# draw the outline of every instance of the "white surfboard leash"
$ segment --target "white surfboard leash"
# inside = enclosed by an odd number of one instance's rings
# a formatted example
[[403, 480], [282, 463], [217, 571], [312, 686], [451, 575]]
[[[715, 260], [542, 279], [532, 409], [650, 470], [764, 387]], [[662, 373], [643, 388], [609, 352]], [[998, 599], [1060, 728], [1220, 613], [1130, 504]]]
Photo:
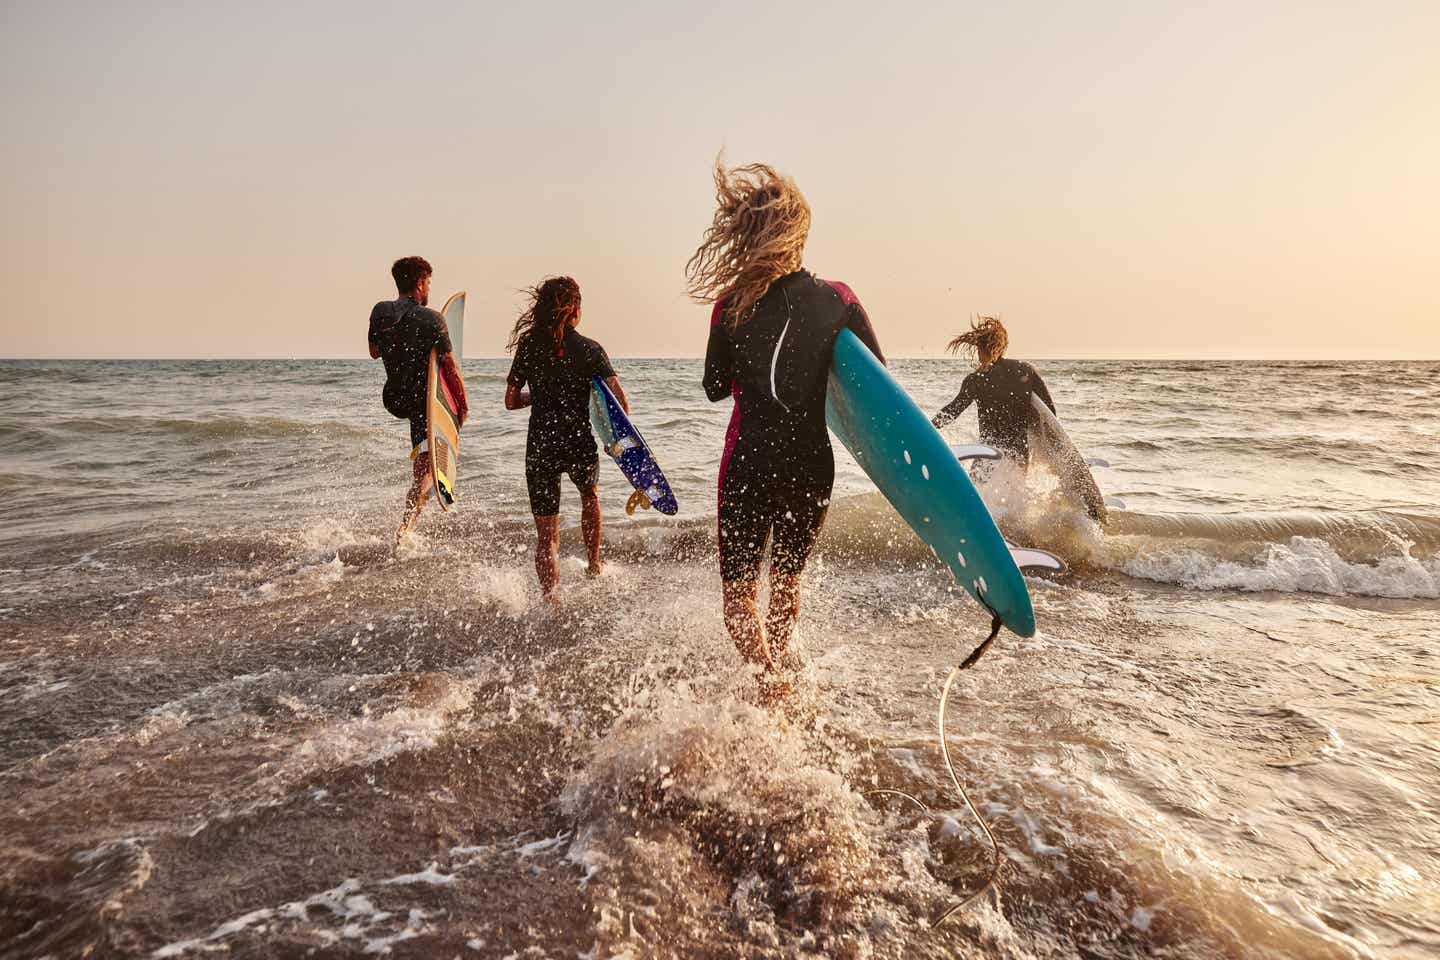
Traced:
[[937, 718], [937, 730], [944, 764], [952, 782], [971, 814], [979, 824], [992, 847], [993, 856], [990, 874], [980, 887], [952, 906], [931, 923], [930, 929], [936, 929], [953, 915], [979, 898], [993, 886], [1003, 865], [1003, 856], [993, 832], [974, 804], [957, 775], [951, 760], [945, 733], [945, 718], [949, 695], [954, 681], [960, 672], [971, 667], [986, 651], [996, 638], [1002, 625], [1002, 619], [992, 611], [992, 622], [990, 634], [966, 659], [952, 669], [946, 680], [940, 700]]
[[[947, 909], [936, 919], [930, 923], [929, 929], [935, 930], [952, 916], [985, 894], [996, 882], [1004, 861], [997, 839], [973, 802], [954, 769], [945, 735], [945, 721], [949, 696], [954, 682], [960, 672], [971, 667], [986, 652], [997, 636], [1002, 624], [1002, 619], [991, 610], [992, 622], [990, 634], [974, 651], [950, 671], [943, 688], [937, 715], [937, 729], [943, 761], [951, 781], [968, 810], [979, 825], [990, 843], [993, 855], [990, 873], [981, 886]], [[866, 792], [864, 796], [888, 795], [901, 797], [913, 803], [928, 815], [931, 811], [925, 803], [909, 793], [892, 789], [880, 789]]]

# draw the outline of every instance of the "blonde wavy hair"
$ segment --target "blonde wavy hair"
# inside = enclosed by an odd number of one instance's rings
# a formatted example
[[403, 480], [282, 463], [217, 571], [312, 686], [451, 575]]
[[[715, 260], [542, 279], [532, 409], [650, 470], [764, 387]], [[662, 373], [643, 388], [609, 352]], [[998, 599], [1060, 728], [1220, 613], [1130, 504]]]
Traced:
[[987, 370], [1003, 356], [1008, 346], [1008, 333], [1002, 322], [995, 316], [980, 316], [971, 322], [970, 330], [950, 340], [946, 349], [953, 354], [963, 354], [974, 358], [980, 371]]
[[687, 293], [700, 303], [724, 302], [724, 315], [731, 324], [742, 323], [773, 281], [800, 268], [811, 222], [811, 209], [794, 181], [768, 165], [759, 163], [727, 169], [718, 157], [714, 169], [717, 209], [700, 245], [686, 265]]

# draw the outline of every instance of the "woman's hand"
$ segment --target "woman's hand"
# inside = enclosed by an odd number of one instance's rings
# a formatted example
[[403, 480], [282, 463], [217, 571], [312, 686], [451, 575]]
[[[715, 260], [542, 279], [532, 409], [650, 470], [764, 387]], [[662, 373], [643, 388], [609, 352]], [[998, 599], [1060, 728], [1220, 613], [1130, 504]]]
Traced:
[[630, 411], [628, 403], [628, 398], [620, 384], [617, 376], [611, 376], [604, 381], [624, 410], [628, 417]]
[[532, 401], [530, 391], [514, 385], [507, 383], [504, 401], [507, 410], [514, 410], [523, 408], [530, 405]]

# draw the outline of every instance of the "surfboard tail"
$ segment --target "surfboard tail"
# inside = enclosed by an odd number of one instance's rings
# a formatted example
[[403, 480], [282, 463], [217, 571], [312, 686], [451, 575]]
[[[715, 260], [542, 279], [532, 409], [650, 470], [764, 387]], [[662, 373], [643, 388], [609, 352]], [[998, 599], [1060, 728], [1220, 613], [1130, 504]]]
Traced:
[[446, 507], [453, 505], [456, 500], [455, 488], [452, 479], [454, 472], [454, 461], [449, 444], [443, 441], [436, 444], [434, 455], [434, 479], [438, 497]]

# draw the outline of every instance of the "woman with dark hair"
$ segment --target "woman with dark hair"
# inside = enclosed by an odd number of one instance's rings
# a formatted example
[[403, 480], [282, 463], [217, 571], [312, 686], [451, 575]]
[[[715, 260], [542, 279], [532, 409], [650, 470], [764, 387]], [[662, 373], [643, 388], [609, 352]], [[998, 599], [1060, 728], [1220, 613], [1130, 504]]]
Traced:
[[581, 295], [577, 282], [569, 277], [551, 277], [526, 291], [530, 304], [517, 320], [506, 348], [515, 354], [507, 380], [505, 407], [510, 410], [531, 406], [526, 449], [526, 482], [537, 533], [536, 571], [544, 596], [554, 602], [559, 581], [558, 554], [558, 514], [562, 474], [568, 474], [582, 500], [582, 530], [587, 550], [590, 576], [599, 575], [602, 518], [597, 492], [598, 454], [588, 415], [592, 376], [601, 376], [628, 413], [628, 401], [602, 345], [576, 332], [581, 316]]
[[[734, 406], [719, 472], [718, 533], [725, 624], [743, 659], [759, 668], [762, 697], [772, 702], [786, 695], [799, 661], [789, 646], [799, 611], [801, 575], [827, 512], [834, 476], [834, 461], [825, 419], [825, 397], [833, 347], [842, 329], [850, 329], [884, 362], [867, 315], [852, 291], [842, 283], [819, 279], [801, 267], [811, 219], [810, 207], [794, 182], [763, 163], [728, 170], [718, 161], [714, 173], [717, 207], [713, 222], [687, 266], [690, 293], [697, 301], [714, 304], [703, 382], [711, 402], [734, 396]], [[766, 541], [771, 541], [769, 607], [763, 624], [757, 602], [759, 572]]]
[[1029, 363], [1003, 357], [1008, 345], [1008, 332], [998, 318], [985, 316], [972, 323], [970, 330], [954, 338], [947, 346], [948, 352], [965, 354], [976, 359], [976, 370], [965, 378], [957, 396], [931, 419], [935, 427], [942, 428], [957, 418], [973, 403], [977, 404], [980, 442], [993, 447], [1024, 466], [1029, 464], [1027, 429], [1034, 417], [1029, 394], [1034, 393], [1054, 412], [1055, 406], [1043, 380]]

